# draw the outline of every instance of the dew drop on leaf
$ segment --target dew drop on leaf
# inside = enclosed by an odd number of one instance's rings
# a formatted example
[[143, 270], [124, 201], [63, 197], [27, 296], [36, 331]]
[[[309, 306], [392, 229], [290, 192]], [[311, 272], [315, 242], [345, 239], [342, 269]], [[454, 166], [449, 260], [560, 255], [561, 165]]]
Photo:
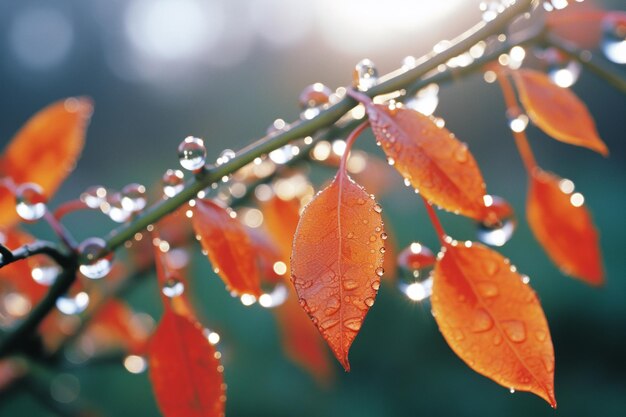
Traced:
[[178, 150], [178, 156], [180, 164], [184, 169], [194, 172], [202, 169], [205, 165], [207, 151], [203, 139], [191, 136], [187, 136], [179, 145]]
[[366, 91], [376, 85], [378, 81], [378, 71], [375, 65], [371, 60], [367, 59], [363, 59], [356, 64], [353, 73], [353, 87], [361, 91]]
[[19, 186], [16, 191], [16, 211], [21, 218], [26, 221], [35, 221], [41, 219], [44, 215], [46, 211], [46, 206], [47, 200], [43, 193], [43, 189], [38, 184], [32, 183], [26, 183]]
[[81, 263], [79, 269], [82, 274], [88, 278], [93, 279], [99, 279], [104, 277], [111, 271], [113, 259], [113, 252], [106, 252], [106, 244], [104, 240], [100, 238], [93, 237], [87, 239], [80, 244], [77, 249], [81, 259]]

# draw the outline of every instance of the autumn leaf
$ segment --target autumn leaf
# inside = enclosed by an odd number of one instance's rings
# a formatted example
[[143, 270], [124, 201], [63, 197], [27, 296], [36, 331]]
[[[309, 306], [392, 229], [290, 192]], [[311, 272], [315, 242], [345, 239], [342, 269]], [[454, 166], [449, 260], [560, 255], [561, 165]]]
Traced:
[[184, 317], [178, 315], [166, 306], [165, 312], [149, 344], [148, 354], [149, 374], [156, 400], [164, 417], [223, 417], [225, 401], [225, 389], [219, 357], [215, 349], [203, 334], [203, 329], [197, 324]]
[[[380, 207], [375, 200], [350, 178], [345, 169], [345, 157], [334, 180], [307, 205], [301, 216], [294, 239], [291, 261], [291, 277], [301, 304], [319, 330], [346, 371], [350, 370], [348, 358], [349, 349], [361, 327], [365, 316], [374, 302], [379, 287], [383, 261], [384, 241], [380, 234], [384, 233]], [[345, 156], [349, 152], [351, 143], [356, 137], [354, 133], [347, 142]]]
[[193, 210], [192, 222], [196, 235], [200, 237], [200, 242], [203, 248], [207, 252], [209, 259], [229, 291], [233, 291], [240, 294], [251, 294], [258, 297], [261, 293], [260, 284], [260, 275], [255, 256], [255, 252], [245, 228], [237, 219], [232, 217], [227, 209], [211, 200], [204, 200], [198, 199]]
[[389, 161], [403, 177], [429, 201], [449, 211], [456, 212], [475, 219], [480, 220], [485, 216], [483, 198], [486, 192], [485, 185], [476, 161], [466, 145], [455, 138], [453, 134], [444, 127], [439, 127], [433, 119], [414, 110], [393, 106], [374, 104], [365, 96], [361, 97], [357, 92], [356, 98], [365, 105], [373, 131]]
[[275, 195], [266, 201], [260, 203], [260, 208], [263, 214], [264, 225], [281, 251], [287, 258], [290, 256], [293, 244], [293, 239], [300, 217], [300, 200], [296, 198], [285, 200]]
[[512, 72], [513, 78], [519, 92], [520, 100], [529, 116], [536, 125], [547, 134], [557, 140], [570, 144], [589, 148], [607, 157], [608, 149], [599, 136], [593, 118], [584, 103], [571, 91], [554, 84], [547, 75], [537, 71], [525, 69]]
[[[0, 177], [7, 177], [15, 185], [32, 182], [41, 186], [46, 196], [50, 198], [74, 167], [83, 148], [85, 134], [93, 109], [91, 100], [83, 97], [62, 100], [50, 105], [31, 117], [10, 142], [0, 159]], [[10, 190], [0, 185], [0, 227], [9, 227], [18, 219], [15, 209], [15, 200]]]
[[433, 313], [445, 340], [455, 353], [475, 371], [508, 388], [531, 392], [546, 400], [551, 406], [556, 407], [554, 392], [554, 353], [548, 325], [542, 308], [534, 291], [500, 254], [474, 242], [471, 246], [446, 244], [444, 254], [435, 267], [432, 301]]
[[96, 312], [90, 321], [85, 333], [99, 349], [104, 345], [112, 345], [121, 347], [133, 353], [139, 353], [143, 352], [148, 337], [148, 333], [146, 329], [139, 325], [137, 321], [133, 320], [133, 313], [129, 306], [123, 301], [115, 299], [110, 299]]
[[527, 204], [527, 213], [529, 225], [535, 236], [554, 263], [565, 273], [576, 277], [592, 285], [601, 285], [604, 281], [604, 275], [598, 233], [590, 214], [584, 204], [584, 197], [579, 193], [573, 193], [574, 186], [571, 181], [562, 179], [552, 174], [537, 168], [531, 172], [529, 193]]

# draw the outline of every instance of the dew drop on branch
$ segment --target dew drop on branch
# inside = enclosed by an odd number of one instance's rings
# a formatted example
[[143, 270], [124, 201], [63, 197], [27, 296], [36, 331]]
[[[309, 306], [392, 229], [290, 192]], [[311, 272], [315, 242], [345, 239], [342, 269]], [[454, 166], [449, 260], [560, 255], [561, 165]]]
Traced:
[[106, 244], [104, 240], [100, 238], [93, 237], [87, 239], [80, 244], [77, 249], [80, 256], [81, 262], [79, 269], [82, 274], [88, 278], [93, 279], [99, 279], [104, 277], [111, 271], [113, 259], [113, 252], [106, 252]]
[[399, 268], [397, 280], [397, 287], [402, 293], [412, 301], [422, 301], [430, 297], [432, 293], [432, 273], [436, 258], [430, 249], [417, 242], [413, 242], [399, 253], [397, 262]]
[[66, 315], [70, 315], [79, 314], [83, 312], [88, 307], [90, 299], [88, 294], [84, 290], [73, 295], [66, 294], [60, 297], [56, 300], [56, 308], [62, 313]]
[[203, 139], [191, 136], [187, 136], [180, 144], [178, 148], [178, 156], [180, 164], [184, 169], [194, 172], [201, 170], [205, 165], [207, 151]]
[[356, 64], [353, 73], [353, 87], [361, 91], [366, 91], [373, 87], [377, 84], [378, 80], [378, 71], [375, 65], [371, 60], [367, 59], [363, 59]]
[[23, 220], [31, 222], [41, 219], [44, 215], [47, 209], [46, 206], [47, 200], [43, 192], [43, 190], [38, 184], [32, 183], [26, 183], [19, 186], [16, 191], [16, 209], [17, 213]]
[[122, 189], [121, 194], [121, 204], [123, 209], [129, 212], [134, 213], [139, 212], [145, 208], [147, 203], [146, 194], [146, 187], [140, 184], [133, 183], [127, 185]]
[[182, 171], [178, 170], [168, 169], [162, 177], [163, 189], [164, 196], [169, 198], [173, 197], [181, 191], [184, 187], [184, 175]]
[[619, 21], [610, 15], [608, 15], [604, 20], [602, 24], [603, 34], [602, 33], [601, 48], [607, 59], [617, 64], [626, 64], [626, 24], [625, 20]]
[[477, 238], [484, 243], [493, 246], [502, 246], [511, 239], [516, 227], [516, 221], [513, 209], [507, 201], [500, 197], [485, 194], [484, 199], [485, 207], [490, 211], [488, 218], [484, 221], [477, 224]]

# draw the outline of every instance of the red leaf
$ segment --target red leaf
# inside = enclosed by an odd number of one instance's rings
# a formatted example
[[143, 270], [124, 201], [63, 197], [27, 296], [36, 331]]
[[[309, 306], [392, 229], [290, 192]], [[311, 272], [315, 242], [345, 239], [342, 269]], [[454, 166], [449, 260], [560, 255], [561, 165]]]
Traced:
[[[0, 161], [0, 176], [6, 176], [11, 178], [14, 184], [20, 184], [30, 182], [40, 184], [47, 197], [51, 197], [70, 172], [72, 171], [83, 148], [85, 133], [93, 108], [91, 100], [87, 98], [69, 98], [50, 105], [31, 117], [18, 133], [14, 137], [5, 150]], [[17, 220], [14, 197], [6, 188], [0, 186], [0, 226], [5, 227], [9, 226]]]
[[223, 382], [222, 369], [214, 348], [203, 334], [203, 328], [186, 318], [178, 315], [166, 307], [165, 312], [150, 342], [149, 349], [149, 375], [159, 408], [165, 417], [223, 417], [225, 400], [225, 386]]
[[293, 239], [300, 217], [300, 200], [296, 198], [288, 200], [284, 200], [275, 195], [268, 200], [260, 204], [260, 208], [263, 213], [264, 224], [267, 229], [280, 250], [288, 259], [291, 253], [293, 244]]
[[547, 75], [537, 71], [525, 69], [512, 72], [516, 86], [519, 92], [520, 100], [529, 116], [536, 125], [547, 134], [557, 140], [570, 144], [589, 148], [607, 157], [608, 149], [599, 136], [593, 118], [583, 102], [571, 91], [554, 84]]
[[[12, 287], [12, 289], [27, 297], [33, 307], [43, 298], [49, 288], [38, 283], [32, 278], [31, 271], [31, 266], [36, 263], [36, 258], [31, 258], [28, 260], [21, 260], [0, 268], [0, 283], [6, 283]], [[20, 229], [13, 228], [0, 233], [4, 235], [4, 239], [3, 244], [10, 249], [14, 250], [23, 245], [34, 242], [35, 238], [25, 232], [18, 230]]]
[[348, 351], [362, 325], [365, 315], [373, 304], [379, 287], [383, 261], [381, 250], [384, 243], [381, 237], [383, 226], [380, 206], [359, 186], [350, 179], [341, 166], [337, 175], [331, 184], [317, 195], [305, 209], [301, 217], [294, 240], [291, 262], [292, 281], [300, 300], [301, 305], [309, 315], [345, 369], [349, 372]]
[[133, 313], [127, 304], [122, 301], [114, 299], [111, 299], [99, 309], [92, 318], [86, 331], [91, 337], [97, 340], [96, 345], [99, 346], [103, 344], [114, 345], [120, 346], [133, 353], [138, 353], [143, 351], [148, 337], [148, 333], [146, 329], [139, 325], [133, 319]]
[[537, 239], [554, 263], [565, 273], [579, 278], [592, 285], [601, 285], [604, 281], [604, 276], [601, 253], [598, 240], [598, 234], [590, 214], [583, 203], [584, 199], [581, 194], [577, 193], [572, 194], [573, 184], [554, 175], [537, 168], [531, 172], [531, 179], [527, 205], [527, 214], [530, 227]]
[[436, 263], [432, 300], [433, 311], [439, 327], [448, 344], [458, 356], [477, 372], [508, 388], [535, 393], [555, 407], [554, 386], [554, 353], [548, 325], [537, 296], [500, 254], [474, 242], [471, 247], [446, 245], [443, 257]]
[[485, 216], [483, 197], [486, 191], [484, 182], [476, 162], [466, 145], [458, 140], [445, 128], [438, 127], [432, 117], [427, 117], [416, 111], [407, 109], [369, 103], [366, 106], [373, 132], [387, 156], [398, 172], [429, 201], [447, 210], [481, 220]]
[[227, 209], [210, 200], [199, 200], [195, 204], [192, 220], [196, 235], [200, 236], [203, 249], [207, 251], [209, 259], [219, 275], [226, 284], [227, 289], [239, 293], [247, 293], [258, 297], [261, 293], [260, 284], [260, 274], [256, 261], [254, 249], [243, 225], [235, 218], [231, 217]]
[[318, 331], [296, 301], [296, 295], [291, 287], [289, 287], [290, 294], [284, 304], [274, 309], [280, 330], [282, 346], [285, 352], [290, 359], [314, 376], [321, 385], [326, 385], [332, 376], [332, 370], [329, 360], [329, 356]]

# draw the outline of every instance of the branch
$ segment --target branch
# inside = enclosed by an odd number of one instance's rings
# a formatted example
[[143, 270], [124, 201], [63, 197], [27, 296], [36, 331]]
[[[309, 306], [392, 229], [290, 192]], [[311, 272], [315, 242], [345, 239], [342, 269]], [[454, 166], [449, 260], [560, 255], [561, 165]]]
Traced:
[[[255, 159], [283, 146], [296, 139], [312, 135], [319, 130], [333, 124], [357, 103], [351, 98], [346, 97], [322, 111], [313, 119], [296, 121], [286, 130], [263, 137], [240, 151], [236, 157], [224, 164], [204, 171], [188, 182], [180, 193], [173, 197], [155, 204], [131, 222], [121, 226], [113, 231], [105, 238], [107, 250], [115, 250], [136, 233], [173, 211], [191, 199], [195, 198], [198, 192], [238, 170]], [[501, 33], [512, 19], [529, 10], [533, 0], [518, 0], [489, 22], [481, 22], [453, 40], [449, 48], [439, 53], [432, 52], [419, 59], [417, 65], [408, 71], [398, 70], [382, 78], [380, 83], [365, 92], [370, 97], [395, 91], [406, 87], [414, 83], [434, 69], [466, 51], [475, 44], [493, 35]]]
[[42, 254], [47, 255], [61, 266], [67, 266], [70, 262], [68, 256], [61, 251], [55, 243], [44, 241], [38, 241], [21, 246], [13, 251], [1, 245], [0, 246], [0, 252], [2, 256], [0, 267], [1, 268], [12, 263], [35, 255]]

